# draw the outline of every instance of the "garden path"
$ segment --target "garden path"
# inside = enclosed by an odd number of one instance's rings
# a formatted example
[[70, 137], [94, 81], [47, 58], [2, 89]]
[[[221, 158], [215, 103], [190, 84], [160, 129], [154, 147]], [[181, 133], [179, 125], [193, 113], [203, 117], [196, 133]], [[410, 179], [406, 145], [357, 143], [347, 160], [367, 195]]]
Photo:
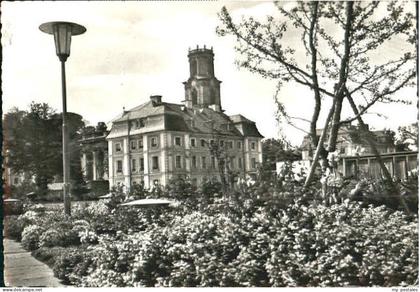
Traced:
[[30, 252], [28, 252], [21, 247], [20, 243], [9, 239], [3, 239], [4, 255], [4, 282], [7, 287], [64, 287], [57, 278], [54, 277], [53, 272], [48, 266], [31, 256]]

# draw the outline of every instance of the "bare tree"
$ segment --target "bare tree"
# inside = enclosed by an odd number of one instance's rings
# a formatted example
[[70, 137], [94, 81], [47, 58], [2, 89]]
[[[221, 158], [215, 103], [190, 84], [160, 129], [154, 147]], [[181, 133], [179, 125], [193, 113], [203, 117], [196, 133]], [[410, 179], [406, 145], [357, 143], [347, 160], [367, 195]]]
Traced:
[[[311, 89], [315, 105], [309, 123], [309, 134], [312, 146], [315, 151], [311, 168], [306, 180], [306, 187], [311, 181], [320, 159], [325, 168], [328, 164], [327, 155], [336, 150], [337, 137], [340, 127], [359, 119], [374, 105], [379, 102], [407, 102], [394, 96], [399, 90], [414, 83], [416, 73], [415, 64], [416, 58], [415, 43], [416, 39], [415, 16], [410, 11], [414, 11], [415, 7], [414, 3], [404, 2], [314, 2], [296, 2], [293, 8], [287, 10], [282, 2], [276, 2], [280, 17], [267, 16], [266, 21], [259, 21], [252, 17], [244, 18], [236, 25], [225, 6], [219, 14], [221, 25], [216, 29], [220, 36], [231, 35], [237, 39], [238, 65], [264, 77], [277, 80], [279, 89], [286, 83], [293, 82]], [[404, 43], [399, 52], [388, 53], [387, 49], [397, 38]], [[320, 137], [317, 136], [316, 130], [323, 108], [327, 114]], [[291, 117], [286, 111], [284, 105], [277, 101], [280, 114], [286, 117], [287, 122], [292, 123], [297, 117]], [[288, 38], [292, 34], [300, 34], [301, 43], [291, 48]], [[351, 105], [354, 115], [346, 118], [342, 117], [343, 107]], [[391, 178], [384, 166], [385, 178]], [[300, 55], [303, 48], [305, 56]], [[327, 104], [324, 99], [330, 99]]]

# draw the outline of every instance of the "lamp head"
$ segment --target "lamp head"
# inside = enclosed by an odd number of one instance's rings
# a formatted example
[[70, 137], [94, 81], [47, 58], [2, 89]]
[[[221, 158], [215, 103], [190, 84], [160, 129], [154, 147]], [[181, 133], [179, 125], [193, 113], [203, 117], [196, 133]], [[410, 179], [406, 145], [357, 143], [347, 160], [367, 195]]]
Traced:
[[43, 32], [54, 35], [55, 44], [56, 48], [56, 53], [60, 60], [60, 61], [65, 62], [70, 55], [71, 35], [78, 35], [83, 34], [86, 30], [86, 28], [78, 24], [69, 22], [49, 22], [40, 25], [39, 29]]

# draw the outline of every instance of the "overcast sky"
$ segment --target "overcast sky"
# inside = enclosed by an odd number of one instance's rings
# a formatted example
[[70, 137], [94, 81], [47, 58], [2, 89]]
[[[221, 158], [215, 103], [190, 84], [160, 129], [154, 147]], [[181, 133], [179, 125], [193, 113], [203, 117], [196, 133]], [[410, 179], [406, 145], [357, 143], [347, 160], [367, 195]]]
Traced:
[[[278, 136], [278, 128], [275, 118], [275, 106], [273, 101], [276, 85], [274, 81], [263, 79], [235, 66], [234, 40], [229, 37], [218, 37], [214, 31], [219, 22], [217, 15], [224, 4], [235, 17], [250, 15], [260, 18], [276, 10], [270, 1], [211, 1], [103, 2], [25, 2], [2, 2], [2, 31], [3, 61], [2, 67], [3, 113], [14, 107], [26, 110], [31, 101], [46, 102], [61, 112], [61, 94], [60, 65], [55, 52], [53, 37], [40, 32], [38, 28], [41, 23], [52, 21], [70, 21], [85, 25], [87, 33], [72, 38], [71, 55], [66, 63], [67, 79], [68, 111], [79, 113], [92, 124], [102, 121], [108, 122], [123, 111], [123, 107], [129, 109], [147, 101], [150, 95], [161, 94], [164, 101], [179, 103], [184, 99], [183, 82], [187, 80], [189, 69], [187, 55], [189, 47], [201, 46], [213, 47], [215, 55], [215, 76], [222, 81], [221, 92], [222, 106], [228, 115], [241, 114], [256, 122], [260, 131], [266, 138]], [[383, 113], [388, 118], [381, 118], [371, 115], [366, 118], [370, 125], [378, 129], [388, 128], [395, 129], [399, 125], [415, 122], [417, 111], [415, 106], [390, 105], [375, 107], [374, 111]], [[291, 114], [308, 116], [312, 108], [310, 99], [304, 98], [309, 92], [291, 84], [281, 89], [279, 97]], [[303, 133], [288, 127], [284, 127], [285, 135], [293, 144], [300, 144]], [[402, 92], [404, 98], [415, 100], [415, 89]], [[291, 44], [300, 40], [295, 37], [290, 39]], [[392, 49], [398, 51], [398, 44]]]

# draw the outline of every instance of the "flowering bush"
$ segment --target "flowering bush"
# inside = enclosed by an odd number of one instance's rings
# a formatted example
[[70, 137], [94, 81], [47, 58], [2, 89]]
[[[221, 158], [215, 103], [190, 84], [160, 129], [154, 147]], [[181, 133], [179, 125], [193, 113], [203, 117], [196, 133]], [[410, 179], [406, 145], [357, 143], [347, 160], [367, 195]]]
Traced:
[[89, 205], [86, 209], [87, 213], [91, 216], [95, 218], [97, 217], [109, 215], [110, 211], [108, 206], [107, 205], [104, 201], [97, 201], [99, 202], [94, 202]]
[[80, 236], [80, 241], [81, 243], [85, 243], [94, 244], [98, 242], [98, 237], [96, 233], [90, 230], [86, 230], [88, 229], [81, 231], [78, 234], [79, 238]]
[[22, 238], [21, 242], [23, 247], [28, 250], [34, 250], [38, 248], [39, 248], [39, 240], [41, 235], [43, 231], [43, 228], [37, 225], [30, 225], [26, 227], [25, 227], [22, 233]]
[[209, 215], [197, 211], [187, 215], [175, 216], [168, 226], [151, 225], [144, 231], [129, 235], [120, 234], [114, 240], [101, 238], [99, 244], [94, 250], [96, 256], [93, 272], [82, 279], [83, 285], [98, 286], [299, 286], [389, 286], [414, 284], [418, 275], [417, 260], [418, 256], [417, 219], [411, 219], [402, 213], [390, 210], [385, 207], [374, 207], [364, 208], [361, 203], [352, 203], [348, 201], [328, 207], [321, 205], [307, 205], [295, 200], [288, 208], [272, 215], [262, 206], [253, 211], [252, 215], [239, 217], [230, 213]]
[[48, 247], [59, 246], [61, 242], [62, 237], [61, 232], [60, 232], [56, 229], [51, 228], [42, 233], [42, 234], [39, 239], [39, 246], [42, 247]]
[[60, 247], [39, 247], [41, 248], [35, 250], [31, 252], [32, 257], [33, 256], [40, 261], [45, 263], [46, 264], [52, 269], [55, 263], [55, 262], [59, 256], [63, 254], [66, 250], [66, 248]]
[[78, 233], [87, 230], [89, 230], [91, 227], [90, 223], [86, 220], [84, 220], [80, 219], [82, 220], [77, 220], [73, 222], [73, 226], [72, 229], [73, 231]]
[[19, 216], [19, 219], [22, 223], [25, 226], [38, 223], [41, 219], [38, 213], [34, 211], [30, 210]]
[[418, 255], [417, 220], [410, 222], [407, 217], [400, 212], [393, 212], [383, 207], [362, 208], [360, 203], [351, 203], [326, 207], [321, 205], [310, 208], [304, 208], [297, 204], [292, 205], [279, 219], [272, 222], [274, 226], [281, 231], [270, 239], [270, 259], [266, 265], [270, 278], [270, 282], [275, 286], [345, 286], [349, 285], [364, 286], [371, 286], [375, 285], [388, 286], [414, 284], [418, 274], [417, 261]]
[[[231, 287], [278, 286], [403, 286], [415, 284], [418, 276], [418, 217], [382, 206], [370, 205], [366, 202], [353, 202], [344, 196], [336, 202], [326, 205], [318, 196], [315, 185], [303, 192], [302, 183], [296, 183], [293, 178], [285, 179], [276, 184], [258, 182], [251, 186], [244, 186], [221, 196], [213, 194], [211, 199], [200, 199], [200, 190], [195, 190], [186, 180], [171, 186], [171, 194], [166, 195], [189, 202], [176, 209], [160, 209], [112, 208], [101, 201], [84, 208], [75, 208], [71, 220], [58, 212], [36, 211], [31, 210], [19, 217], [18, 228], [23, 228], [22, 241], [27, 249], [35, 249], [41, 246], [40, 257], [44, 256], [54, 267], [55, 274], [67, 283], [79, 286], [103, 287], [136, 286], [197, 286], [208, 287], [227, 286]], [[350, 187], [345, 180], [337, 194]], [[58, 251], [51, 256], [46, 250], [47, 246]], [[197, 199], [190, 194], [181, 194], [185, 191], [197, 194]], [[196, 201], [197, 207], [189, 207]]]
[[60, 279], [66, 284], [71, 284], [71, 276], [76, 266], [84, 260], [83, 254], [80, 249], [74, 248], [68, 248], [63, 251], [55, 260], [53, 267], [53, 271], [55, 276]]

